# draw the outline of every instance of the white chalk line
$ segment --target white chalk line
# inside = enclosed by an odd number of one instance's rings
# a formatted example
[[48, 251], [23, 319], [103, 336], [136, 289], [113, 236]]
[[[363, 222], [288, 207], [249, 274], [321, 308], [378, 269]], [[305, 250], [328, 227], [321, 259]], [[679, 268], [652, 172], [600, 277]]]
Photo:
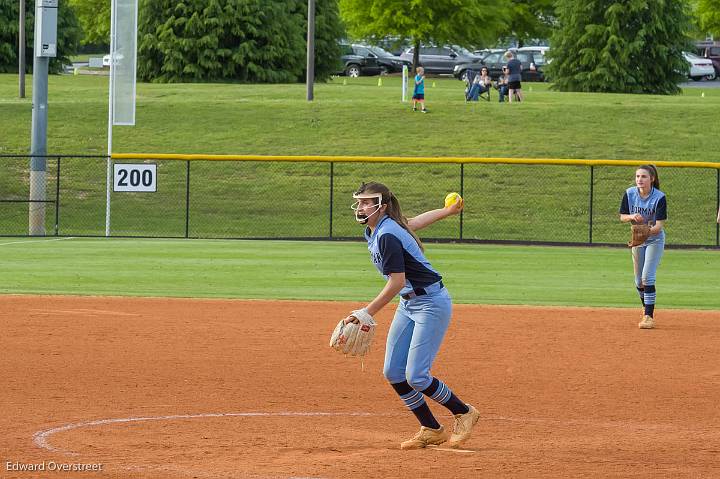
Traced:
[[298, 476], [294, 475], [288, 476], [274, 474], [270, 475], [244, 472], [234, 472], [229, 475], [225, 473], [220, 474], [216, 471], [208, 472], [166, 464], [164, 465], [140, 466], [129, 466], [123, 467], [124, 470], [136, 473], [145, 473], [148, 471], [160, 472], [171, 473], [175, 476], [180, 475], [196, 479], [220, 479], [218, 478], [233, 479], [328, 479], [330, 478], [319, 476]]
[[89, 316], [100, 315], [125, 316], [141, 316], [137, 313], [128, 313], [108, 310], [86, 309], [73, 309], [67, 310], [45, 309], [31, 309], [28, 311], [46, 315], [72, 314], [81, 315], [91, 315]]
[[[360, 412], [344, 412], [340, 413], [326, 412], [240, 412], [236, 413], [210, 413], [135, 417], [102, 419], [92, 421], [73, 423], [33, 433], [33, 442], [39, 447], [54, 452], [76, 456], [80, 454], [54, 447], [49, 442], [49, 438], [58, 433], [76, 429], [114, 424], [143, 422], [148, 421], [165, 421], [183, 419], [214, 418], [229, 417], [336, 417], [340, 416], [357, 417], [366, 417], [384, 415], [376, 413]], [[630, 424], [626, 421], [607, 422], [592, 420], [574, 420], [546, 418], [507, 417], [503, 416], [486, 416], [481, 418], [481, 421], [503, 421], [527, 423], [557, 423], [570, 426], [589, 425], [607, 428], [623, 428], [632, 427], [644, 429], [659, 429], [668, 431], [679, 430], [678, 426], [671, 424], [646, 424], [642, 423]], [[454, 452], [476, 452], [468, 450], [453, 449]], [[696, 432], [703, 432], [694, 427], [689, 430]]]
[[0, 243], [0, 246], [18, 244], [27, 244], [44, 243], [56, 241], [61, 241], [75, 239], [77, 238], [73, 237], [62, 237], [64, 238], [41, 239], [33, 240], [17, 241], [2, 243]]
[[79, 456], [79, 453], [54, 447], [49, 442], [49, 438], [55, 434], [71, 430], [89, 427], [113, 424], [142, 422], [149, 421], [164, 421], [182, 419], [213, 418], [226, 417], [311, 417], [334, 416], [374, 416], [377, 414], [360, 412], [352, 413], [310, 412], [246, 412], [242, 413], [213, 413], [155, 416], [102, 419], [88, 422], [73, 423], [37, 432], [33, 434], [33, 441], [37, 447], [53, 452], [74, 456]]
[[440, 445], [438, 446], [432, 445], [428, 445], [427, 447], [432, 450], [439, 451], [459, 453], [475, 453], [478, 451], [466, 449], [453, 448], [445, 446]]
[[[39, 447], [53, 452], [76, 456], [80, 454], [54, 447], [49, 442], [49, 438], [58, 433], [76, 429], [114, 424], [143, 422], [150, 421], [165, 421], [183, 419], [214, 418], [225, 417], [321, 417], [336, 416], [366, 417], [379, 415], [375, 413], [359, 412], [334, 413], [330, 412], [244, 412], [240, 413], [212, 413], [154, 416], [103, 419], [69, 424], [33, 433], [33, 442]], [[590, 425], [613, 428], [622, 427], [628, 427], [627, 422], [601, 422], [589, 420], [561, 420], [549, 418], [519, 418], [499, 416], [485, 416], [480, 421], [503, 421], [529, 423], [561, 423], [567, 425]], [[676, 429], [673, 425], [666, 424], [660, 425], [650, 425], [638, 424], [637, 427], [669, 429]], [[469, 450], [453, 449], [454, 452], [472, 452]]]

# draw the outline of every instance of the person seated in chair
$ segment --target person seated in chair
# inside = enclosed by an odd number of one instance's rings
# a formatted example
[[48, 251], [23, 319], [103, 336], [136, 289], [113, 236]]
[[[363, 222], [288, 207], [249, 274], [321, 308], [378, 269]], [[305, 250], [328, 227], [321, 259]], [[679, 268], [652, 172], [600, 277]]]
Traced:
[[480, 94], [484, 93], [489, 92], [492, 84], [492, 81], [489, 75], [488, 70], [485, 66], [481, 70], [480, 76], [475, 78], [480, 85]]
[[465, 92], [465, 101], [477, 101], [479, 93], [475, 79], [479, 76], [476, 71], [469, 70], [465, 72], [464, 80], [466, 85]]
[[502, 66], [502, 73], [495, 85], [495, 87], [499, 93], [499, 102], [504, 102], [506, 97], [508, 96], [509, 89], [508, 85], [509, 79], [509, 71], [507, 66]]
[[478, 101], [480, 96], [484, 93], [489, 92], [492, 84], [491, 78], [489, 77], [487, 67], [482, 67], [480, 74], [475, 74], [470, 85], [466, 100], [469, 101]]

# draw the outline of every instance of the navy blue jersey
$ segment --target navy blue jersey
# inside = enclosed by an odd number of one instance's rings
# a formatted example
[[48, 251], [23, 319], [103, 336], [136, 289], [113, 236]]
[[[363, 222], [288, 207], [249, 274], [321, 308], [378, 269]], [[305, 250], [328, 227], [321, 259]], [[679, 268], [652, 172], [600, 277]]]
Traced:
[[[633, 186], [627, 189], [623, 196], [620, 208], [620, 214], [634, 214], [638, 213], [642, 215], [645, 223], [654, 226], [657, 220], [667, 220], [667, 206], [665, 194], [661, 191], [653, 187], [647, 198], [642, 198], [638, 188]], [[651, 236], [650, 239], [659, 238], [665, 239], [664, 229], [657, 235]]]
[[522, 64], [517, 58], [513, 58], [508, 61], [507, 65], [509, 73], [508, 81], [512, 82], [515, 81], [521, 81], [522, 77], [521, 75], [522, 69]]
[[389, 216], [385, 215], [380, 220], [371, 236], [369, 227], [365, 231], [365, 237], [368, 242], [368, 249], [371, 255], [371, 259], [378, 270], [387, 280], [391, 273], [405, 273], [406, 282], [404, 288], [400, 291], [400, 295], [407, 294], [417, 288], [423, 288], [441, 280], [442, 276], [432, 268], [413, 236]]

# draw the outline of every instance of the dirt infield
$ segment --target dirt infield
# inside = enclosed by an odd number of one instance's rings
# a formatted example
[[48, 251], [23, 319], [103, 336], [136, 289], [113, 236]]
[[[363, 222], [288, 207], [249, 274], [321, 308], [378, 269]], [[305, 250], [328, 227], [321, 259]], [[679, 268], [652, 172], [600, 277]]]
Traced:
[[[438, 450], [400, 451], [397, 444], [415, 433], [418, 425], [382, 377], [382, 349], [392, 308], [379, 314], [380, 336], [361, 372], [360, 361], [334, 353], [326, 343], [337, 320], [358, 304], [326, 302], [238, 301], [77, 297], [0, 296], [2, 391], [0, 395], [0, 477], [35, 478], [417, 478], [720, 477], [720, 312], [659, 310], [657, 330], [637, 330], [640, 310], [456, 306], [454, 318], [433, 372], [484, 415], [464, 452]], [[450, 424], [450, 414], [432, 402], [431, 407], [443, 423]]]

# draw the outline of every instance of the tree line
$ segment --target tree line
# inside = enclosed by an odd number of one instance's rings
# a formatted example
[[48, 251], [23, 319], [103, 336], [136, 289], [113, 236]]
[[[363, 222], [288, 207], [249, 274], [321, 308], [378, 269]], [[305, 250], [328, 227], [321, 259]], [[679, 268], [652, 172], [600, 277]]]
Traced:
[[[18, 56], [19, 0], [0, 0], [0, 73], [18, 73]], [[52, 58], [49, 67], [51, 73], [61, 72], [62, 65], [70, 62], [69, 56], [73, 55], [78, 49], [81, 43], [83, 30], [73, 8], [61, 8], [58, 12], [58, 21], [57, 58]], [[25, 56], [28, 60], [27, 73], [32, 69], [35, 0], [26, 0], [25, 43]]]
[[[291, 82], [304, 81], [306, 60], [307, 2], [302, 0], [140, 0], [138, 24], [138, 76], [141, 80], [159, 82], [203, 82], [224, 81], [247, 82]], [[92, 44], [109, 52], [110, 20], [110, 0], [60, 0], [58, 14], [58, 57], [51, 60], [51, 71], [58, 73], [83, 44]], [[337, 0], [316, 0], [315, 51], [316, 56], [315, 77], [321, 81], [336, 73], [340, 55], [338, 40], [346, 35], [339, 13]], [[19, 0], [0, 0], [0, 72], [18, 72], [17, 52]], [[33, 59], [34, 0], [26, 0], [26, 58]], [[28, 73], [32, 67], [31, 59], [27, 64]]]
[[[479, 48], [496, 46], [499, 38], [513, 38], [519, 45], [537, 38], [550, 39], [552, 61], [546, 72], [558, 89], [578, 91], [611, 91], [649, 93], [674, 93], [686, 67], [680, 51], [690, 48], [690, 40], [709, 33], [720, 37], [720, 0], [412, 0], [316, 0], [316, 79], [322, 81], [339, 70], [339, 41], [350, 38], [370, 40], [390, 39], [416, 46], [422, 43], [453, 44]], [[308, 0], [139, 0], [138, 73], [140, 80], [158, 82], [304, 82]], [[82, 45], [98, 45], [106, 50], [109, 42], [110, 0], [60, 0], [58, 27], [58, 58], [51, 61], [51, 69], [57, 72]], [[0, 72], [17, 72], [18, 0], [0, 0]], [[27, 0], [26, 58], [32, 58], [34, 0]]]

